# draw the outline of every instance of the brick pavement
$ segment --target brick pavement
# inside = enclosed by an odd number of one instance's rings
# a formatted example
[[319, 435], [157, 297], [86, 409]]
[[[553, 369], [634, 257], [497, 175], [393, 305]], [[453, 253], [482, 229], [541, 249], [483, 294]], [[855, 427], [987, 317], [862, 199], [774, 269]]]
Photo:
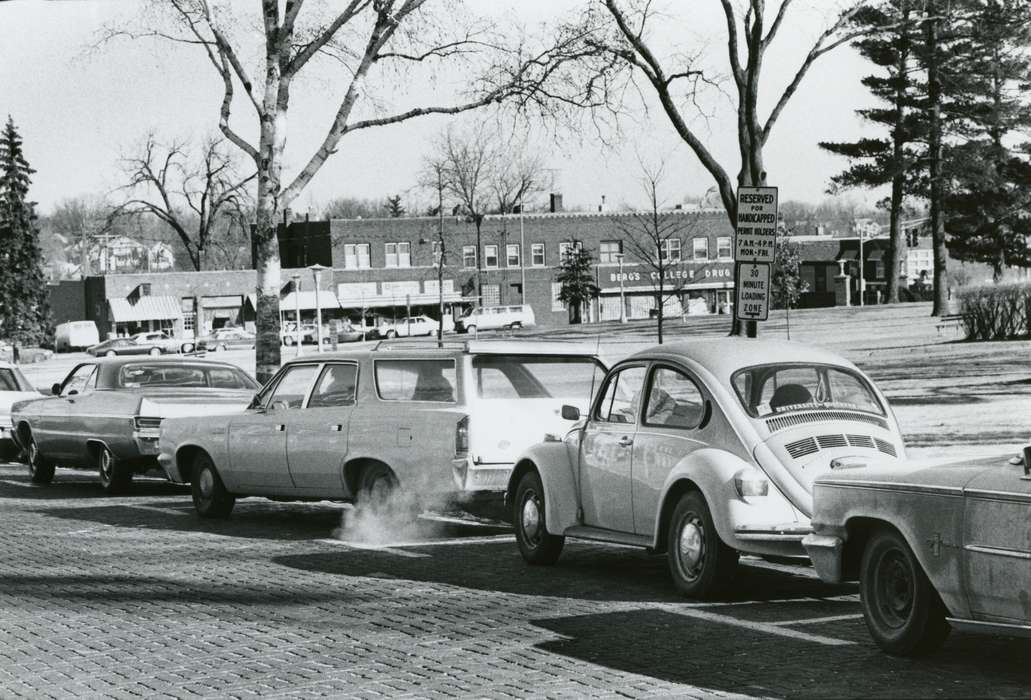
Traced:
[[635, 550], [571, 543], [555, 568], [527, 568], [513, 543], [496, 529], [439, 523], [426, 537], [475, 538], [475, 543], [404, 548], [419, 558], [376, 549], [357, 549], [326, 541], [339, 524], [339, 509], [322, 505], [275, 504], [256, 499], [241, 501], [229, 522], [206, 522], [194, 517], [186, 490], [156, 481], [141, 483], [131, 497], [103, 497], [92, 475], [60, 471], [54, 487], [32, 488], [19, 466], [0, 469], [0, 697], [503, 697], [693, 697], [734, 695], [816, 697], [1027, 695], [1029, 642], [956, 635], [941, 653], [921, 661], [892, 660], [876, 650], [865, 635], [853, 586], [829, 587], [814, 580], [808, 570], [754, 563], [745, 567], [726, 601], [713, 605], [688, 604], [673, 595], [663, 560]]

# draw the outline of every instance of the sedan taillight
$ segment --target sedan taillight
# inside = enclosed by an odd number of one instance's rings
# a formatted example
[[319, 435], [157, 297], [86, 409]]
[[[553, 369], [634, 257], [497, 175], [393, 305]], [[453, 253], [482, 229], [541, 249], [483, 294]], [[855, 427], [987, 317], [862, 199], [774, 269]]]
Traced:
[[465, 416], [457, 423], [455, 437], [455, 452], [457, 457], [463, 457], [469, 452], [469, 417]]
[[148, 430], [153, 431], [159, 430], [161, 425], [162, 419], [161, 417], [155, 417], [137, 416], [133, 418], [134, 428], [138, 431]]

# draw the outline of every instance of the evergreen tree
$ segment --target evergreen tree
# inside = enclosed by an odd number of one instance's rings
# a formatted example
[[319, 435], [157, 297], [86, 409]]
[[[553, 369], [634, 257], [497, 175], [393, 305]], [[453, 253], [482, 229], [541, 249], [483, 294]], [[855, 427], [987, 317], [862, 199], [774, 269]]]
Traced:
[[595, 283], [592, 271], [592, 257], [589, 251], [570, 241], [568, 252], [563, 255], [560, 264], [557, 269], [556, 281], [562, 286], [557, 299], [568, 306], [570, 324], [578, 324], [582, 322], [582, 307], [591, 300], [598, 297], [600, 289]]
[[52, 337], [49, 302], [43, 270], [43, 258], [39, 243], [39, 231], [34, 210], [35, 204], [27, 199], [33, 171], [24, 156], [21, 138], [10, 116], [0, 136], [0, 336], [20, 345], [49, 343]]
[[772, 271], [771, 286], [771, 300], [774, 308], [778, 309], [795, 308], [802, 293], [808, 292], [808, 283], [801, 279], [801, 254], [798, 246], [778, 237], [776, 242], [774, 263]]
[[404, 216], [405, 212], [405, 208], [402, 204], [400, 194], [393, 196], [388, 196], [384, 207], [391, 218], [400, 218]]
[[948, 249], [958, 259], [985, 262], [992, 266], [994, 279], [1000, 280], [1004, 266], [1031, 266], [1031, 251], [1027, 243], [1031, 228], [1027, 213], [1031, 198], [1031, 165], [1027, 153], [1008, 147], [1015, 137], [1031, 129], [1031, 112], [1023, 96], [1025, 81], [1031, 70], [1026, 48], [1031, 42], [1031, 3], [1026, 0], [988, 0], [974, 4], [965, 21], [967, 29], [962, 47], [965, 68], [962, 92], [955, 96], [955, 113], [964, 141], [946, 149], [950, 189], [946, 199], [946, 230], [949, 235]]
[[906, 191], [911, 190], [920, 148], [916, 143], [921, 127], [919, 115], [914, 111], [918, 98], [912, 81], [916, 0], [890, 0], [863, 8], [855, 14], [852, 23], [864, 38], [854, 43], [859, 52], [879, 69], [879, 73], [865, 77], [862, 82], [881, 103], [877, 107], [858, 110], [858, 114], [887, 133], [879, 138], [866, 138], [850, 143], [822, 142], [819, 146], [833, 153], [847, 157], [850, 161], [850, 168], [831, 179], [836, 188], [891, 186], [891, 195], [888, 201], [890, 237], [887, 260], [887, 302], [898, 302], [898, 288], [903, 246], [901, 225]]

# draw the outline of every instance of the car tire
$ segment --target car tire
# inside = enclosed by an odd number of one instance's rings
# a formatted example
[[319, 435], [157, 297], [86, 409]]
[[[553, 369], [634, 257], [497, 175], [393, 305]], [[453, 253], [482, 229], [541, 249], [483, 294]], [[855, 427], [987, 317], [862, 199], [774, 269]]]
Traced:
[[157, 356], [162, 354], [162, 352], [159, 348], [155, 347], [149, 350], [148, 354], [151, 356]]
[[193, 343], [185, 343], [180, 346], [180, 354], [187, 354], [193, 352], [194, 348], [195, 347]]
[[563, 549], [565, 537], [547, 533], [546, 520], [545, 496], [539, 474], [535, 471], [529, 471], [520, 478], [512, 502], [512, 521], [515, 529], [517, 542], [522, 556], [527, 563], [533, 565], [552, 565], [557, 561]]
[[283, 344], [286, 346], [293, 346], [294, 344], [294, 339], [290, 336], [283, 336]]
[[873, 535], [864, 550], [860, 570], [860, 596], [866, 624], [875, 643], [887, 653], [900, 656], [916, 656], [935, 650], [943, 644], [951, 629], [946, 620], [946, 609], [905, 539], [896, 530], [884, 529]]
[[55, 471], [55, 464], [51, 461], [43, 457], [34, 438], [30, 433], [28, 440], [28, 445], [26, 449], [26, 462], [31, 482], [35, 484], [50, 484], [53, 479]]
[[704, 496], [699, 491], [690, 491], [681, 497], [671, 517], [668, 528], [667, 557], [670, 570], [674, 583], [679, 592], [687, 597], [702, 599], [711, 598], [723, 589], [732, 579], [738, 560], [738, 553], [723, 542], [717, 532]]
[[476, 325], [469, 325], [465, 327], [465, 333], [468, 334], [472, 334], [476, 332]]
[[105, 356], [108, 357], [116, 357], [117, 353], [113, 350], [109, 350], [105, 352]]
[[102, 489], [108, 494], [112, 495], [126, 493], [131, 485], [133, 477], [133, 472], [125, 462], [116, 458], [107, 446], [101, 445], [97, 454], [98, 473]]
[[388, 330], [385, 334], [386, 339], [392, 339], [397, 337], [397, 332], [393, 330]]
[[191, 493], [195, 509], [200, 518], [223, 519], [229, 516], [235, 505], [235, 496], [227, 491], [211, 459], [207, 454], [202, 452], [195, 457], [193, 464], [191, 483]]
[[376, 509], [384, 507], [396, 496], [399, 486], [396, 477], [390, 468], [383, 464], [375, 463], [367, 466], [362, 470], [358, 485], [357, 504], [361, 507], [370, 507]]

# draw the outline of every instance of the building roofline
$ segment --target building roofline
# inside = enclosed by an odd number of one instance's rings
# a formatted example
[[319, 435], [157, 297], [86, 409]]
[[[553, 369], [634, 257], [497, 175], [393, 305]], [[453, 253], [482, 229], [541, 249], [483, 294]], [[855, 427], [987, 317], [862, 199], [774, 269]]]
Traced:
[[[589, 212], [527, 212], [523, 214], [514, 213], [485, 215], [485, 220], [577, 219], [592, 218], [615, 218], [624, 216], [652, 214], [645, 210]], [[358, 218], [337, 218], [322, 220], [317, 223], [330, 222], [390, 222], [399, 220], [406, 221], [418, 221], [435, 222], [441, 217], [435, 216], [420, 216], [416, 217], [380, 217]], [[726, 216], [725, 210], [721, 208], [706, 208], [702, 209], [672, 209], [659, 211], [660, 215], [696, 215]], [[448, 214], [443, 217], [446, 219], [464, 219], [464, 216]], [[308, 223], [316, 223], [316, 221], [292, 221], [291, 224]]]

